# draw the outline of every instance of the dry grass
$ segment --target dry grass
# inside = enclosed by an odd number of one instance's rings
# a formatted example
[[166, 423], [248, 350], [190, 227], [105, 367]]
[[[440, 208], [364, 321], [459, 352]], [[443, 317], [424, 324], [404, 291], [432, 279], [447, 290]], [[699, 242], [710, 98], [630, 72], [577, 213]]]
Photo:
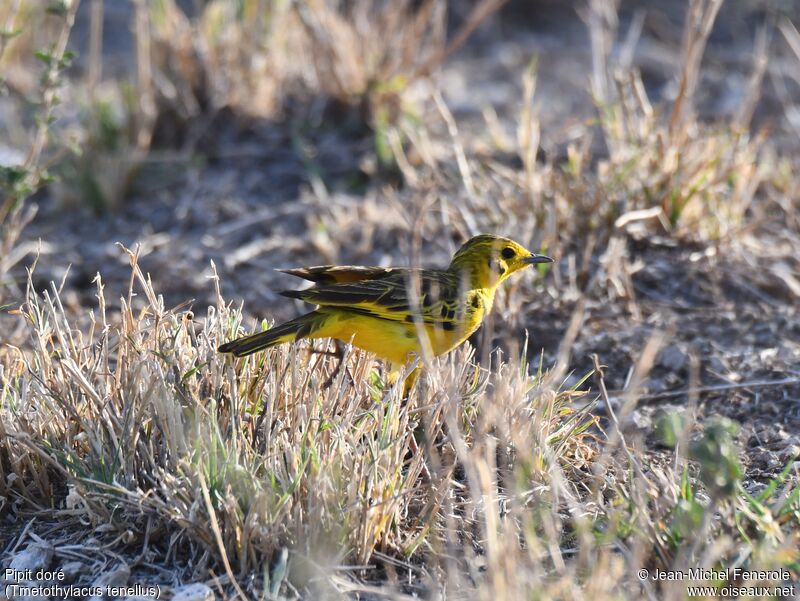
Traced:
[[[613, 420], [611, 432], [603, 435], [586, 409], [585, 385], [559, 391], [557, 375], [516, 362], [501, 362], [489, 373], [474, 367], [468, 348], [432, 365], [408, 402], [401, 400], [398, 389], [384, 386], [368, 355], [350, 350], [331, 387], [323, 389], [337, 362], [305, 345], [279, 348], [235, 364], [215, 351], [218, 342], [240, 333], [241, 316], [221, 299], [200, 317], [187, 310], [166, 310], [131, 252], [132, 282], [119, 316], [107, 315], [102, 284], [98, 278], [98, 306], [84, 318], [85, 328], [72, 326], [55, 288], [38, 295], [31, 286], [19, 316], [28, 323], [31, 350], [7, 349], [0, 364], [3, 442], [0, 451], [0, 494], [6, 508], [76, 525], [60, 532], [61, 546], [85, 540], [87, 528], [102, 542], [130, 550], [130, 567], [170, 558], [188, 574], [227, 573], [220, 586], [262, 598], [272, 589], [289, 598], [330, 598], [378, 586], [367, 565], [376, 562], [389, 572], [384, 594], [429, 590], [435, 596], [517, 600], [538, 591], [546, 598], [582, 594], [605, 599], [620, 589], [655, 593], [635, 576], [640, 567], [681, 570], [725, 566], [746, 556], [748, 568], [798, 567], [798, 491], [782, 479], [756, 499], [741, 489], [737, 453], [724, 424], [711, 427], [692, 448], [691, 457], [699, 467], [697, 485], [687, 479], [685, 452], [677, 450], [673, 464], [655, 465], [629, 445]], [[624, 420], [662, 340], [655, 336], [643, 352], [619, 418]], [[684, 583], [658, 593], [682, 596]]]
[[[593, 232], [604, 241], [615, 234], [666, 235], [685, 241], [731, 241], [741, 231], [749, 214], [755, 192], [765, 181], [776, 177], [774, 161], [762, 151], [767, 132], [749, 133], [749, 123], [758, 93], [765, 58], [761, 55], [756, 57], [750, 92], [744, 95], [736, 119], [725, 123], [705, 124], [696, 117], [689, 90], [693, 85], [683, 81], [698, 79], [699, 57], [678, 75], [680, 94], [671, 112], [650, 102], [638, 71], [612, 63], [609, 56], [602, 57], [592, 88], [598, 111], [597, 121], [574, 132], [575, 142], [566, 147], [566, 161], [537, 161], [541, 126], [535, 111], [536, 63], [522, 77], [523, 94], [515, 139], [507, 136], [489, 114], [487, 118], [489, 137], [479, 140], [472, 152], [465, 153], [455, 122], [441, 99], [431, 98], [419, 119], [400, 121], [392, 130], [390, 139], [398, 141], [392, 147], [407, 182], [424, 192], [431, 187], [460, 192], [463, 210], [456, 226], [470, 233], [477, 231], [476, 222], [484, 223], [504, 213], [534, 220], [519, 228], [527, 233], [543, 232], [545, 247], [558, 251]], [[516, 171], [495, 160], [495, 155], [509, 152], [519, 157], [524, 167]], [[685, 38], [685, 54], [705, 45], [705, 39]], [[590, 30], [608, 27], [608, 19], [589, 18]], [[689, 23], [686, 28], [699, 36], [708, 35], [708, 31]], [[599, 132], [603, 145], [599, 153], [592, 141]], [[604, 31], [593, 37], [612, 36], [613, 32]], [[763, 54], [763, 39], [756, 49]]]
[[[461, 532], [442, 518], [443, 503], [454, 516], [498, 511], [499, 495], [495, 454], [509, 461], [519, 456], [525, 471], [525, 486], [543, 486], [548, 474], [565, 463], [585, 463], [592, 452], [577, 434], [593, 422], [584, 413], [567, 410], [574, 393], [543, 388], [542, 378], [505, 364], [490, 378], [471, 363], [468, 349], [435, 365], [411, 401], [403, 402], [396, 387], [385, 389], [368, 356], [351, 352], [331, 388], [321, 388], [336, 362], [302, 346], [284, 347], [236, 365], [216, 353], [217, 344], [238, 332], [241, 316], [220, 300], [199, 320], [190, 311], [167, 311], [130, 254], [134, 277], [117, 324], [107, 321], [102, 285], [98, 278], [99, 307], [89, 317], [87, 331], [73, 329], [54, 289], [39, 296], [31, 289], [22, 313], [31, 330], [33, 354], [15, 350], [5, 355], [2, 386], [4, 443], [0, 494], [11, 503], [43, 508], [66, 493], [67, 508], [52, 507], [55, 517], [66, 515], [103, 528], [110, 538], [130, 532], [129, 544], [181, 549], [179, 557], [201, 571], [224, 559], [238, 578], [261, 571], [266, 558], [287, 547], [303, 568], [291, 576], [296, 587], [308, 587], [340, 563], [367, 564], [376, 551], [395, 557], [420, 557], [443, 544], [466, 544], [462, 537], [484, 539], [482, 519], [474, 515], [476, 532]], [[454, 474], [457, 464], [466, 472], [466, 484], [494, 490], [468, 496]], [[528, 504], [530, 491], [518, 491], [505, 500]], [[152, 542], [141, 536], [152, 529], [169, 536]], [[414, 432], [425, 444], [422, 450], [410, 450]], [[436, 466], [427, 477], [425, 465]]]
[[[84, 548], [142, 570], [165, 564], [180, 574], [174, 580], [206, 580], [223, 595], [270, 599], [411, 598], [517, 600], [527, 598], [685, 598], [687, 582], [655, 584], [637, 577], [638, 570], [743, 567], [800, 569], [800, 493], [792, 463], [758, 495], [745, 491], [731, 425], [669, 416], [658, 426], [675, 449], [654, 458], [624, 428], [666, 336], [657, 332], [641, 349], [616, 414], [599, 367], [577, 385], [565, 386], [571, 346], [582, 323], [582, 296], [632, 297], [625, 239], [656, 234], [701, 244], [728, 245], [768, 209], [754, 201], [760, 189], [795, 190], [795, 178], [772, 170], [765, 134], [748, 134], [754, 96], [748, 94], [735, 122], [705, 125], [692, 109], [700, 62], [719, 3], [692, 1], [683, 42], [684, 69], [676, 75], [680, 93], [670, 112], [650, 104], [638, 73], [610, 61], [617, 24], [613, 2], [592, 2], [586, 16], [596, 54], [592, 87], [600, 117], [581, 131], [563, 163], [537, 161], [536, 68], [522, 74], [524, 94], [515, 136], [506, 136], [488, 119], [492, 143], [471, 147], [441, 96], [422, 80], [497, 3], [482, 2], [449, 44], [444, 38], [441, 3], [354, 3], [349, 13], [335, 3], [244, 3], [210, 2], [192, 19], [170, 2], [136, 3], [136, 101], [126, 104], [120, 87], [103, 87], [95, 60], [87, 99], [84, 155], [66, 166], [79, 175], [101, 155], [112, 165], [100, 171], [112, 181], [91, 184], [104, 199], [124, 195], [128, 178], [152, 153], [153, 135], [163, 114], [179, 115], [188, 128], [182, 150], [190, 155], [192, 120], [227, 105], [248, 115], [275, 116], [297, 88], [360, 106], [417, 203], [393, 203], [414, 236], [410, 255], [420, 258], [422, 235], [464, 236], [502, 224], [508, 235], [537, 242], [550, 253], [578, 258], [562, 269], [539, 274], [569, 302], [579, 301], [556, 366], [528, 365], [526, 351], [477, 362], [469, 346], [432, 363], [408, 401], [383, 383], [381, 367], [365, 354], [350, 348], [338, 374], [335, 359], [306, 344], [281, 347], [239, 362], [216, 354], [217, 345], [243, 331], [243, 314], [223, 299], [215, 278], [216, 304], [196, 310], [168, 309], [130, 250], [131, 283], [118, 312], [108, 310], [101, 278], [96, 279], [98, 305], [78, 315], [64, 309], [61, 289], [34, 290], [31, 276], [22, 306], [13, 312], [18, 335], [0, 347], [0, 512], [57, 523], [55, 554], [60, 562]], [[346, 208], [333, 204], [314, 213], [314, 225], [338, 235], [329, 246], [353, 244], [363, 233]], [[15, 244], [29, 216], [17, 201], [3, 228], [0, 278], [13, 266]], [[512, 286], [497, 307], [506, 318], [523, 314], [521, 296]], [[124, 106], [121, 121], [107, 122], [104, 105]], [[591, 414], [598, 397], [611, 414], [602, 422]], [[495, 157], [510, 151], [523, 165], [515, 170]], [[8, 540], [7, 551], [27, 541], [27, 530]], [[592, 156], [592, 136], [601, 135], [605, 150]], [[767, 207], [790, 215], [793, 207], [778, 200]], [[753, 90], [764, 72], [756, 60]]]
[[[41, 91], [44, 107], [32, 153], [38, 161], [43, 145], [42, 132], [49, 132], [54, 139], [48, 162], [54, 162], [59, 184], [54, 191], [64, 204], [86, 203], [99, 212], [117, 208], [135, 189], [136, 180], [151, 163], [165, 160], [179, 164], [189, 161], [217, 113], [226, 110], [250, 119], [282, 119], [293, 112], [292, 106], [331, 103], [355, 112], [365, 129], [374, 129], [378, 146], [382, 129], [398, 120], [407, 108], [408, 91], [417, 80], [429, 76], [504, 0], [482, 0], [473, 7], [460, 29], [448, 40], [443, 26], [448, 2], [428, 0], [417, 6], [409, 2], [377, 2], [366, 0], [345, 4], [332, 1], [301, 3], [260, 0], [206, 2], [190, 16], [173, 0], [133, 1], [134, 71], [128, 76], [102, 79], [103, 1], [91, 3], [89, 46], [80, 85], [58, 89], [64, 104], [69, 103], [68, 128], [55, 127], [50, 120], [57, 84], [54, 71]], [[67, 3], [69, 10], [47, 0], [33, 0], [25, 4], [13, 3], [0, 13], [0, 19], [14, 35], [0, 38], [0, 64], [9, 64], [8, 86], [21, 95], [39, 92], [33, 53], [57, 37], [54, 55], [62, 54], [78, 2]], [[61, 68], [58, 57], [49, 65]]]

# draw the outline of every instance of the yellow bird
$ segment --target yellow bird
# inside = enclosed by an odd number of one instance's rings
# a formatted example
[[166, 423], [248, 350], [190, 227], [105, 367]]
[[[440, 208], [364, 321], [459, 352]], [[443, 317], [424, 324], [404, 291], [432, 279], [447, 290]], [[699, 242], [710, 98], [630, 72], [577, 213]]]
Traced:
[[[495, 292], [500, 284], [513, 273], [535, 264], [553, 262], [550, 257], [533, 253], [513, 240], [488, 234], [472, 237], [458, 249], [445, 270], [346, 266], [321, 266], [279, 270], [314, 282], [314, 286], [306, 290], [281, 292], [285, 297], [296, 298], [318, 306], [313, 311], [267, 330], [240, 338], [219, 346], [218, 351], [241, 357], [281, 344], [305, 338], [333, 338], [351, 344], [391, 362], [394, 380], [402, 367], [424, 352], [437, 356], [449, 352], [464, 342], [480, 325], [491, 310]], [[417, 378], [415, 373], [410, 375], [405, 384], [406, 392]]]

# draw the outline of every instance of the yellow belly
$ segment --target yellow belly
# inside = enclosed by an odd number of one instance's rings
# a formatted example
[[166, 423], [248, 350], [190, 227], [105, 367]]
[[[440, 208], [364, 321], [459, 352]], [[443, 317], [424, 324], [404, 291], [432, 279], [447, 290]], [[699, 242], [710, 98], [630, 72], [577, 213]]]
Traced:
[[[397, 364], [405, 363], [421, 353], [421, 344], [417, 324], [410, 322], [382, 319], [366, 315], [341, 311], [330, 311], [331, 317], [324, 326], [313, 334], [314, 338], [330, 337], [346, 342], [351, 342], [355, 346]], [[450, 330], [444, 330], [427, 325], [423, 327], [432, 355], [437, 356], [446, 353], [463, 343], [480, 325], [480, 319], [471, 319], [461, 327]]]

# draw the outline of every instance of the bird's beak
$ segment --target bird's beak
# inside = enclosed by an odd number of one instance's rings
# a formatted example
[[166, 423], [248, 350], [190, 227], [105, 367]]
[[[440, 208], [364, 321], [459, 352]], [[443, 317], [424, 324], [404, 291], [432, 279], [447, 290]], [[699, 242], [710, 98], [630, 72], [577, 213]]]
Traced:
[[552, 258], [544, 255], [539, 255], [532, 253], [530, 256], [522, 258], [522, 262], [526, 264], [531, 264], [550, 263], [555, 261]]

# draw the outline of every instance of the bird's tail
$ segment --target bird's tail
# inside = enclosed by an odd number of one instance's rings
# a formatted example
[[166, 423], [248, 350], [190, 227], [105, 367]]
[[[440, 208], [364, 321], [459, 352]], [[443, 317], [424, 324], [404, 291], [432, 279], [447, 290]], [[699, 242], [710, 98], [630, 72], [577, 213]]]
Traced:
[[281, 344], [310, 336], [319, 326], [319, 315], [312, 312], [299, 317], [261, 332], [239, 338], [219, 346], [217, 350], [221, 353], [230, 353], [237, 357], [242, 357]]

